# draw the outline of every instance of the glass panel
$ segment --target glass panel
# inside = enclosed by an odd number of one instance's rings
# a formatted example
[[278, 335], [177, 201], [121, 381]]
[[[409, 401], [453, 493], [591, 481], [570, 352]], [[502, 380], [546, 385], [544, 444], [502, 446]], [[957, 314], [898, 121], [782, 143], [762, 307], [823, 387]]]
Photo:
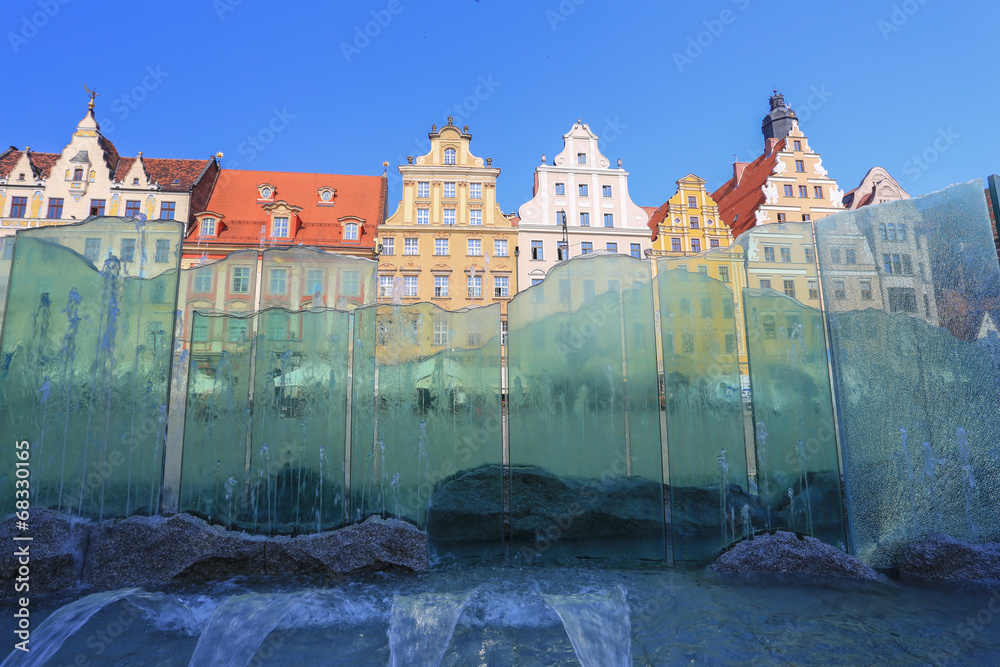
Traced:
[[651, 312], [651, 280], [649, 264], [623, 256], [590, 256], [558, 264], [541, 283], [516, 296], [509, 305], [511, 516], [513, 548], [523, 558], [558, 556], [609, 556], [662, 559], [665, 555], [664, 540], [662, 466], [655, 405], [656, 361]]
[[[100, 519], [158, 512], [170, 358], [170, 345], [177, 291], [177, 264], [152, 262], [157, 239], [180, 243], [180, 223], [151, 223], [98, 219], [84, 223], [20, 231], [16, 259], [11, 270], [2, 352], [5, 367], [0, 382], [0, 455], [14, 461], [14, 441], [30, 441], [33, 506], [62, 510]], [[0, 478], [0, 503], [13, 508], [14, 480], [12, 475]], [[88, 238], [101, 240], [99, 267], [84, 255]], [[122, 248], [130, 248], [131, 259], [124, 259]]]
[[2, 335], [4, 319], [4, 312], [6, 307], [7, 295], [12, 264], [13, 252], [16, 241], [16, 234], [4, 237], [0, 237], [0, 335]]
[[727, 276], [742, 276], [743, 254], [738, 250], [715, 250], [700, 258], [710, 267], [707, 274], [687, 270], [684, 259], [661, 259], [656, 262], [663, 349], [664, 399], [667, 417], [671, 510], [674, 558], [681, 561], [709, 561], [744, 533], [744, 507], [756, 519], [756, 503], [747, 496], [747, 470], [741, 398], [735, 298], [729, 285], [714, 277], [720, 275], [718, 267], [728, 268]]
[[[262, 272], [264, 280], [261, 291], [261, 311], [270, 307], [281, 307], [291, 310], [325, 307], [348, 311], [376, 301], [377, 262], [364, 258], [347, 256], [306, 247], [295, 247], [284, 249], [270, 249], [263, 252]], [[284, 290], [280, 276], [272, 275], [273, 271], [284, 271]]]
[[[1000, 348], [997, 333], [1000, 276], [982, 184], [974, 181], [919, 198], [888, 203], [825, 219], [817, 223], [823, 291], [828, 304], [833, 363], [854, 548], [863, 561], [878, 567], [892, 567], [902, 544], [930, 533], [941, 532], [971, 541], [996, 541], [1000, 536], [996, 441], [1000, 440]], [[844, 275], [844, 267], [830, 260], [832, 251], [853, 244], [858, 248], [856, 274]], [[870, 298], [862, 291], [861, 279], [871, 282]]]

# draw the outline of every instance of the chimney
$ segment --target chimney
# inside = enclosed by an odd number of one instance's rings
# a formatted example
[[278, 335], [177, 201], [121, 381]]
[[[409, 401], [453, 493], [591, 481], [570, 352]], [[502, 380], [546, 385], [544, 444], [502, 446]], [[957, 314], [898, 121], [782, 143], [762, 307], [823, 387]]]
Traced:
[[734, 176], [735, 186], [739, 186], [740, 181], [745, 170], [749, 163], [741, 162], [734, 162], [733, 166], [734, 172]]

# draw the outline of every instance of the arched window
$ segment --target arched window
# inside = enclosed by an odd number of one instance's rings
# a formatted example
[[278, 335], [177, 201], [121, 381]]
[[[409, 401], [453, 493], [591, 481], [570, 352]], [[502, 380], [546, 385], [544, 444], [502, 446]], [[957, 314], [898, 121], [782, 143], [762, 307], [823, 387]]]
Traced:
[[456, 150], [452, 148], [447, 148], [444, 152], [444, 164], [449, 165], [455, 165], [457, 160], [456, 159], [457, 157]]
[[213, 218], [203, 218], [201, 221], [201, 225], [200, 234], [203, 236], [214, 236], [216, 229], [216, 220]]
[[358, 225], [355, 223], [348, 223], [345, 225], [345, 229], [344, 236], [345, 240], [358, 240]]

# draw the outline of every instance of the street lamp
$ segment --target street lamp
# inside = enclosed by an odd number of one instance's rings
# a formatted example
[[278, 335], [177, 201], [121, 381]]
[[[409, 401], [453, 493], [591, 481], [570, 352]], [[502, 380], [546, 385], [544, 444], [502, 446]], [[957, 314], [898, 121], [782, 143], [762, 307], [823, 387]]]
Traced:
[[562, 232], [563, 235], [560, 250], [560, 255], [559, 260], [567, 260], [569, 257], [569, 246], [568, 237], [567, 216], [565, 210], [559, 210], [559, 217], [561, 222]]

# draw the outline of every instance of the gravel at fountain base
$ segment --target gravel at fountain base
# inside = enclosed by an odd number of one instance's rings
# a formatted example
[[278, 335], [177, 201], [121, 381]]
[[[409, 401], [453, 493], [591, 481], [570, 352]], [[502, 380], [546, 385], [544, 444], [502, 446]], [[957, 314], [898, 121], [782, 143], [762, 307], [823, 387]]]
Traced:
[[921, 540], [904, 546], [896, 563], [900, 576], [938, 581], [995, 583], [1000, 582], [1000, 544], [971, 544], [943, 534], [933, 534]]
[[709, 568], [714, 571], [731, 574], [775, 573], [876, 581], [884, 581], [885, 577], [860, 561], [838, 549], [813, 538], [783, 531], [777, 531], [772, 534], [762, 534], [741, 542], [719, 556]]
[[[73, 586], [79, 580], [92, 523], [88, 521], [69, 517], [58, 512], [44, 509], [32, 509], [26, 531], [17, 530], [16, 519], [13, 515], [0, 523], [0, 542], [6, 546], [0, 558], [0, 580], [14, 583], [1, 587], [0, 600], [47, 593]], [[15, 553], [22, 548], [27, 549], [29, 573], [26, 582], [30, 588], [16, 591], [19, 563], [20, 557]], [[15, 536], [31, 536], [31, 540], [14, 541]]]

